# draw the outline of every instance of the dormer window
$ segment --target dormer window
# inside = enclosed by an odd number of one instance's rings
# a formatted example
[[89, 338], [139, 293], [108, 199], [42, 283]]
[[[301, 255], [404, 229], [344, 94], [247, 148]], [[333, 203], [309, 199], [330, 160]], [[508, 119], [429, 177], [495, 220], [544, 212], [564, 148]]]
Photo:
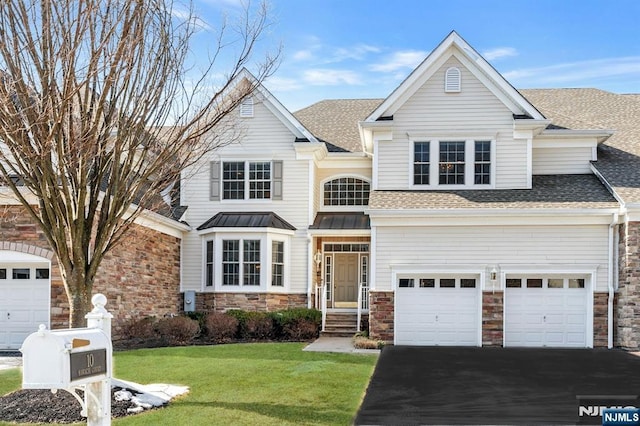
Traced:
[[252, 97], [248, 97], [244, 99], [243, 100], [240, 105], [240, 117], [245, 118], [250, 118], [254, 116], [254, 104], [253, 99]]
[[450, 93], [457, 93], [461, 91], [461, 73], [459, 69], [455, 67], [451, 67], [446, 70], [445, 75], [445, 92]]

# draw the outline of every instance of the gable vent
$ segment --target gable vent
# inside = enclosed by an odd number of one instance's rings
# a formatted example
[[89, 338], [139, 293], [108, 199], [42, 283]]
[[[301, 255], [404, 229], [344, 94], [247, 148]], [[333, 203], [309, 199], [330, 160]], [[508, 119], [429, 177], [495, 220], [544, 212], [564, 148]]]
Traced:
[[445, 92], [461, 92], [461, 74], [459, 69], [455, 67], [451, 67], [446, 70], [445, 77]]
[[251, 97], [247, 97], [241, 102], [240, 107], [240, 117], [246, 118], [255, 116], [254, 115], [254, 107], [253, 98]]

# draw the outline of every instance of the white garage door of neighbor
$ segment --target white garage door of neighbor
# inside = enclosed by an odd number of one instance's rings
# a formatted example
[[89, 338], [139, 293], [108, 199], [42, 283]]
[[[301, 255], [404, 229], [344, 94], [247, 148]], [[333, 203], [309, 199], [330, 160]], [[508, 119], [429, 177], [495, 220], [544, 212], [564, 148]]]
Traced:
[[479, 281], [475, 278], [412, 278], [408, 279], [400, 279], [396, 290], [395, 321], [395, 345], [440, 346], [479, 346], [479, 329], [480, 325], [479, 302]]
[[40, 324], [49, 325], [50, 285], [48, 265], [18, 264], [8, 265], [0, 264], [0, 350], [16, 350], [20, 348], [25, 338], [30, 334], [38, 330]]
[[589, 293], [585, 285], [585, 279], [575, 278], [508, 278], [506, 282], [505, 301], [505, 346], [518, 347], [553, 347], [582, 348], [587, 347], [587, 330]]

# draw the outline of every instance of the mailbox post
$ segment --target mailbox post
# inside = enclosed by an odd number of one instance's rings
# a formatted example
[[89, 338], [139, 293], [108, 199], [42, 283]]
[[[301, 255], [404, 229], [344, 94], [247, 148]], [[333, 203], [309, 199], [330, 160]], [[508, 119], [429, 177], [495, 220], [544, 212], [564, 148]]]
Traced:
[[[111, 324], [112, 315], [104, 307], [108, 301], [103, 294], [95, 294], [92, 299], [94, 309], [86, 316], [88, 327], [84, 328], [60, 330], [46, 330], [45, 326], [41, 325], [38, 332], [33, 333], [26, 338], [21, 349], [23, 356], [23, 389], [50, 389], [54, 393], [61, 389], [71, 393], [80, 403], [82, 407], [81, 414], [87, 418], [87, 426], [111, 426], [111, 393], [112, 359]], [[76, 392], [78, 390], [84, 391], [84, 398], [80, 397]]]

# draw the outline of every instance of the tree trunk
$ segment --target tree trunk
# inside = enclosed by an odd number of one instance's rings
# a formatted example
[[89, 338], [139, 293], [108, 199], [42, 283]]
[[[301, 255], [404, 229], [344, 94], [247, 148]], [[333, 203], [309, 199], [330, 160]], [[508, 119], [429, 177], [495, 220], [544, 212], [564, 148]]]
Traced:
[[85, 315], [92, 310], [91, 302], [93, 282], [86, 279], [86, 275], [75, 267], [70, 274], [62, 274], [65, 287], [70, 304], [69, 323], [72, 328], [86, 327], [86, 322]]

